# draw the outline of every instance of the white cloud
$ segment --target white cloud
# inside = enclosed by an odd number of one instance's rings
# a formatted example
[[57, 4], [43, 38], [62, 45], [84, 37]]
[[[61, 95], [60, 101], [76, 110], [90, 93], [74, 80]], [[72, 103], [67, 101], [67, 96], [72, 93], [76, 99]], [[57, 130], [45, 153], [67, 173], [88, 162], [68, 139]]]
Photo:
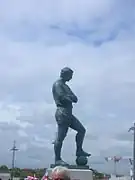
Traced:
[[18, 135], [22, 137], [28, 137], [28, 135], [25, 131], [21, 130], [18, 130]]
[[19, 150], [22, 151], [26, 151], [27, 150], [27, 146], [24, 142], [23, 144], [20, 144]]
[[[85, 19], [89, 17], [97, 16], [103, 14], [107, 11], [107, 12], [110, 10], [112, 3], [113, 5], [112, 1], [102, 0], [100, 2], [96, 1], [86, 1], [88, 0], [83, 1], [79, 0], [80, 1], [75, 0], [74, 2], [70, 1], [63, 1], [59, 0], [56, 2], [47, 0], [45, 1], [42, 0], [38, 1], [37, 0], [31, 1], [32, 0], [24, 1], [16, 1], [18, 0], [11, 1], [7, 0], [1, 3], [1, 10], [4, 15], [3, 19], [15, 19], [20, 20], [20, 18], [28, 18], [31, 20], [45, 20], [49, 21], [53, 20], [57, 22], [57, 20], [72, 21], [80, 21], [84, 22]], [[15, 12], [11, 14], [10, 15], [11, 12]], [[6, 9], [5, 11], [3, 10]]]

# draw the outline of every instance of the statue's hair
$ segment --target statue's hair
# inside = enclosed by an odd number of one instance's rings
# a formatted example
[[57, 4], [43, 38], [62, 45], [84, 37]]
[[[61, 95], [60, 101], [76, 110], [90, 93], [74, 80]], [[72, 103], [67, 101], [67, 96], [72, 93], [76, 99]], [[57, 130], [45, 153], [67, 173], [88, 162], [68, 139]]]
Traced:
[[68, 67], [65, 67], [62, 69], [61, 70], [60, 76], [63, 77], [68, 73], [73, 73], [73, 70], [72, 69]]
[[60, 174], [62, 175], [62, 179], [65, 180], [70, 180], [70, 174], [68, 168], [61, 166], [56, 166], [52, 171], [51, 175], [52, 177], [56, 175], [57, 174], [61, 175]]

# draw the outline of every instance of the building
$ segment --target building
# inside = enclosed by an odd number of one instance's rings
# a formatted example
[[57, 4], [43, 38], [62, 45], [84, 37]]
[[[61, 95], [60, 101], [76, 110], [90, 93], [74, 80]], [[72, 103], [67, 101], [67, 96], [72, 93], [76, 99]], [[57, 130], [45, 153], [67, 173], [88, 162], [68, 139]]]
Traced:
[[10, 180], [11, 178], [10, 173], [6, 172], [4, 173], [0, 172], [0, 180]]

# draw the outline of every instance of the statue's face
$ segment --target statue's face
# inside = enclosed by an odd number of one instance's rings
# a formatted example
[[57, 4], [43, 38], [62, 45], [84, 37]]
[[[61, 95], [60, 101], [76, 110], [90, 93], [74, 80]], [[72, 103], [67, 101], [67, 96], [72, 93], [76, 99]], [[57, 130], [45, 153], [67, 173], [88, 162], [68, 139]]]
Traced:
[[63, 68], [61, 71], [60, 76], [64, 81], [70, 81], [72, 79], [73, 73], [73, 72], [70, 68], [66, 67], [67, 68]]
[[73, 75], [73, 73], [69, 72], [68, 74], [67, 72], [64, 78], [66, 81], [70, 81], [72, 79]]

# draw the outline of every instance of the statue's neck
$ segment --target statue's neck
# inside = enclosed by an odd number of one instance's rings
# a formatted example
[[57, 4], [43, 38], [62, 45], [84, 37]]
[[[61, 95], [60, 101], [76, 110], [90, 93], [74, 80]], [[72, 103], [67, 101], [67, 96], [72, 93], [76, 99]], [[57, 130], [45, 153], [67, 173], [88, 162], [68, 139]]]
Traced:
[[62, 78], [59, 79], [65, 84], [66, 82], [67, 81]]

